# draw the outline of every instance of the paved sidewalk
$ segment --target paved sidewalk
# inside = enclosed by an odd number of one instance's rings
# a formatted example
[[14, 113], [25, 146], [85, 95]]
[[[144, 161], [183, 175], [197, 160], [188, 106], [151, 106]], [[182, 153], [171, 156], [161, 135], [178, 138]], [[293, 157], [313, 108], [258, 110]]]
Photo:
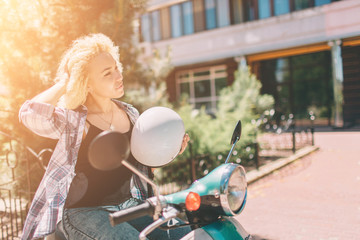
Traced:
[[[296, 239], [334, 240], [349, 239], [360, 239], [360, 132], [322, 132], [315, 134], [315, 143], [320, 149], [288, 165], [280, 170], [272, 170], [273, 173], [251, 184], [248, 189], [248, 202], [242, 214], [237, 217], [246, 230], [257, 239]], [[247, 178], [251, 178], [250, 172]]]
[[288, 157], [279, 159], [275, 161], [269, 163], [265, 165], [260, 167], [258, 170], [254, 170], [247, 172], [246, 176], [248, 184], [249, 185], [259, 180], [283, 167], [295, 162], [296, 161], [310, 154], [315, 151], [319, 150], [319, 146], [308, 146], [299, 150], [294, 154]]

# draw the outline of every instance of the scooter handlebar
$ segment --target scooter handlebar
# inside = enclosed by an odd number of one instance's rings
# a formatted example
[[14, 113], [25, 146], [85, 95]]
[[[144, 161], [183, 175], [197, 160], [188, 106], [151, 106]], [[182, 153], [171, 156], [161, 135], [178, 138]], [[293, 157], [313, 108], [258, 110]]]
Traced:
[[126, 222], [133, 219], [147, 215], [151, 215], [151, 217], [154, 213], [154, 206], [147, 201], [145, 201], [145, 202], [137, 206], [122, 210], [109, 214], [110, 225], [114, 226], [121, 223]]

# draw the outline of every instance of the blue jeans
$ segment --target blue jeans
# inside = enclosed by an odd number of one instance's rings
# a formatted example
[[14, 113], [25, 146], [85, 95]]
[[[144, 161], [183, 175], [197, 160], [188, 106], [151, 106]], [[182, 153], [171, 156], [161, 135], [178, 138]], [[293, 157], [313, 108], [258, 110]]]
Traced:
[[[56, 230], [61, 232], [68, 240], [85, 240], [94, 239], [99, 240], [124, 239], [129, 240], [134, 239], [138, 239], [139, 233], [141, 231], [147, 226], [153, 222], [152, 218], [148, 216], [142, 217], [128, 222], [122, 223], [113, 227], [110, 224], [108, 214], [117, 211], [139, 204], [135, 201], [131, 199], [120, 205], [112, 206], [90, 207], [64, 209], [63, 220], [58, 224], [62, 225]], [[150, 239], [154, 239], [158, 240], [163, 239], [179, 239], [191, 231], [190, 227], [186, 226], [168, 231], [157, 229], [147, 236]]]

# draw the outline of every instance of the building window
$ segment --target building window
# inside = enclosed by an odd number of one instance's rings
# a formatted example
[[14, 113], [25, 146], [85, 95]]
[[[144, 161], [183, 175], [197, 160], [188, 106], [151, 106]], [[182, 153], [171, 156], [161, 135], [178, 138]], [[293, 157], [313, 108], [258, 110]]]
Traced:
[[187, 95], [190, 103], [196, 108], [198, 109], [204, 106], [208, 112], [216, 112], [217, 103], [220, 92], [220, 90], [227, 86], [227, 74], [225, 65], [221, 65], [219, 66], [215, 66], [208, 68], [204, 68], [189, 70], [181, 71], [176, 73], [177, 96]]
[[173, 38], [183, 36], [181, 35], [185, 35], [192, 34], [194, 31], [194, 26], [193, 9], [193, 5], [191, 1], [190, 1], [180, 4], [174, 5], [170, 7], [171, 21], [171, 30], [172, 36]]
[[153, 41], [158, 41], [162, 39], [161, 29], [160, 12], [161, 11], [154, 11], [152, 12], [151, 13], [152, 31]]
[[141, 40], [149, 42], [158, 41], [164, 39], [174, 38], [216, 28], [229, 26], [230, 24], [234, 24], [277, 16], [300, 10], [317, 6], [321, 6], [339, 0], [190, 0], [163, 8], [141, 15]]
[[151, 28], [150, 15], [147, 13], [141, 16], [141, 32], [142, 40], [147, 42], [151, 42]]
[[[331, 3], [338, 0], [246, 0], [243, 5], [244, 7], [244, 11], [246, 14], [246, 21], [252, 21], [257, 19], [261, 19], [268, 18], [272, 16], [278, 16], [284, 14], [290, 13], [292, 11], [296, 11], [305, 9], [310, 8], [315, 6], [319, 6]], [[231, 0], [232, 8], [234, 8], [233, 4], [237, 0]]]
[[248, 21], [252, 21], [256, 19], [257, 18], [257, 14], [256, 14], [257, 12], [255, 8], [255, 1], [253, 0], [247, 0], [249, 1], [245, 1], [245, 5], [246, 19]]
[[174, 5], [170, 7], [171, 21], [171, 30], [172, 36], [173, 38], [178, 37], [180, 37], [182, 34], [182, 24], [181, 11], [181, 7], [178, 3], [178, 5]]
[[230, 18], [229, 1], [227, 0], [217, 0], [217, 13], [218, 27], [224, 27], [230, 25]]
[[295, 11], [305, 9], [311, 7], [310, 2], [309, 0], [294, 0], [294, 5]]
[[216, 28], [216, 9], [215, 0], [205, 0], [205, 6], [206, 24], [206, 29], [211, 29]]
[[321, 6], [322, 5], [331, 3], [331, 0], [315, 0], [315, 6]]
[[217, 27], [224, 27], [230, 25], [230, 13], [229, 0], [205, 0], [205, 11], [206, 25], [206, 29], [213, 29]]
[[193, 3], [190, 1], [182, 4], [183, 10], [183, 15], [184, 31], [184, 35], [186, 35], [194, 33], [194, 27], [193, 10]]
[[301, 55], [262, 61], [261, 64], [261, 81], [263, 85], [262, 92], [273, 95], [275, 100], [275, 107], [278, 112], [284, 114], [288, 114], [292, 113], [298, 119], [308, 119], [310, 110], [314, 112], [318, 119], [322, 119], [329, 123], [331, 116], [331, 108], [333, 100], [333, 95], [331, 75], [331, 55], [329, 51]]
[[258, 0], [258, 13], [259, 19], [268, 18], [271, 16], [271, 9], [270, 0]]
[[290, 12], [290, 9], [289, 0], [274, 0], [274, 15], [276, 16], [288, 13]]

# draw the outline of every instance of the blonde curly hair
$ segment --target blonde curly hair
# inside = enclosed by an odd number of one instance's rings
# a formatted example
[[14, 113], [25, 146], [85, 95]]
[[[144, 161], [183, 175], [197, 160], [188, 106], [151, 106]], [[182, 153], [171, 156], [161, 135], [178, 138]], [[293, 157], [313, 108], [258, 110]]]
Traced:
[[111, 54], [114, 59], [119, 70], [122, 72], [122, 67], [119, 61], [119, 49], [110, 38], [100, 33], [92, 34], [78, 38], [73, 42], [71, 46], [64, 54], [60, 62], [54, 82], [65, 81], [66, 87], [66, 93], [59, 99], [58, 105], [70, 109], [75, 109], [85, 103], [88, 93], [88, 64], [94, 57], [103, 52], [107, 52]]

